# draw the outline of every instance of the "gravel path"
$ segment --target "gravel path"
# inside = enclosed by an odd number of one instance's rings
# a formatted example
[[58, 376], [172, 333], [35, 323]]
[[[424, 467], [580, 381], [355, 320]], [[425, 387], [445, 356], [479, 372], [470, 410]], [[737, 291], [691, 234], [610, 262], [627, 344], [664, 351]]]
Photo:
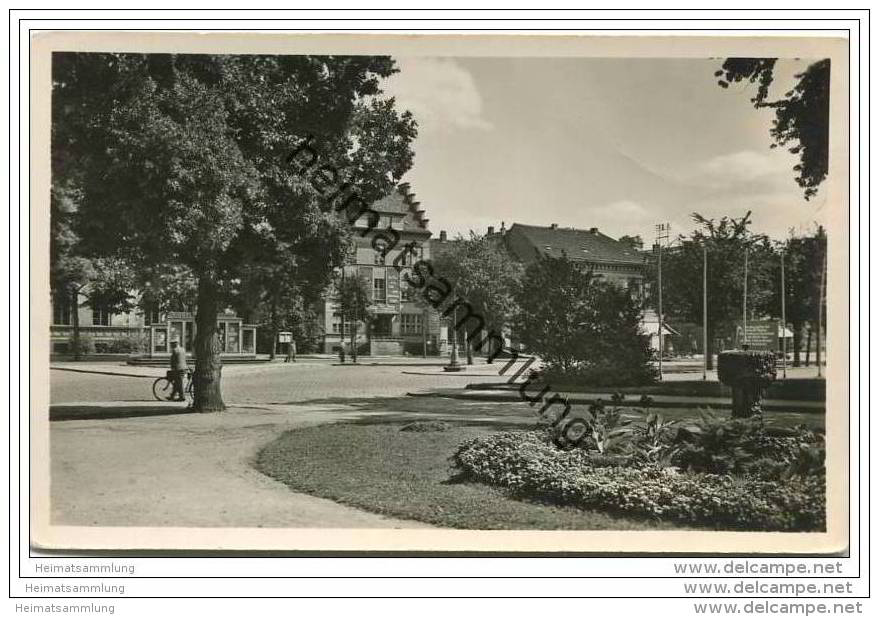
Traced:
[[[251, 463], [260, 448], [288, 429], [361, 417], [371, 412], [356, 412], [335, 405], [279, 406], [229, 408], [228, 412], [213, 414], [187, 414], [51, 422], [52, 525], [216, 527], [426, 528], [426, 524], [391, 519], [292, 491], [257, 471]], [[134, 415], [148, 408], [143, 403], [130, 405], [123, 410]]]

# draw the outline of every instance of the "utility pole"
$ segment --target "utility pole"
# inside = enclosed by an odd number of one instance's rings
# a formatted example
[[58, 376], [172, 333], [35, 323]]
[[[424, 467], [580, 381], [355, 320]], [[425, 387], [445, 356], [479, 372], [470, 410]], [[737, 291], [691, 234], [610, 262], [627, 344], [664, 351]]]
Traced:
[[658, 273], [657, 277], [658, 289], [658, 329], [659, 357], [658, 362], [659, 380], [662, 380], [663, 376], [664, 330], [664, 325], [662, 301], [662, 240], [668, 241], [670, 227], [669, 223], [655, 225], [656, 233], [656, 242], [658, 249]]
[[818, 377], [822, 377], [822, 356], [821, 352], [823, 308], [825, 294], [827, 260], [827, 252], [825, 247], [822, 262], [822, 266], [820, 282], [818, 310], [817, 336], [816, 345], [816, 361], [818, 373]]
[[747, 345], [748, 340], [747, 335], [747, 308], [748, 286], [748, 260], [749, 254], [748, 249], [746, 246], [744, 257], [744, 274], [743, 297], [743, 347]]
[[708, 355], [709, 351], [708, 344], [708, 330], [707, 321], [708, 317], [707, 302], [707, 245], [703, 243], [703, 381], [707, 380], [708, 362]]
[[781, 250], [781, 309], [782, 331], [782, 357], [783, 379], [787, 378], [786, 369], [786, 298], [785, 275], [785, 251]]

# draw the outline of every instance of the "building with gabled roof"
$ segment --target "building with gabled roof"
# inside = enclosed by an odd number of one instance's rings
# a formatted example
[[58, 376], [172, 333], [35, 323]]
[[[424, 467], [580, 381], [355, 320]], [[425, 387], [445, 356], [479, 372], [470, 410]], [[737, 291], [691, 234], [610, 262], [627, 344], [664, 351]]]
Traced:
[[[337, 353], [344, 340], [346, 351], [350, 352], [351, 329], [356, 326], [356, 343], [360, 354], [375, 355], [415, 355], [443, 353], [446, 348], [447, 328], [435, 311], [416, 301], [416, 290], [404, 281], [407, 272], [416, 261], [430, 258], [430, 231], [425, 213], [407, 183], [402, 183], [393, 192], [372, 204], [352, 225], [354, 244], [350, 258], [339, 275], [347, 277], [361, 277], [369, 293], [371, 318], [367, 324], [343, 322], [334, 289], [329, 289], [318, 307], [319, 326], [323, 333], [319, 348], [326, 353]], [[388, 236], [394, 236], [395, 241], [389, 250], [381, 245]], [[405, 248], [411, 242], [418, 246], [413, 253]]]
[[557, 257], [564, 255], [572, 261], [585, 262], [592, 267], [594, 273], [606, 280], [629, 288], [640, 295], [643, 290], [644, 276], [648, 262], [642, 252], [607, 235], [600, 232], [598, 228], [582, 229], [560, 227], [555, 224], [547, 226], [538, 226], [515, 223], [503, 235], [503, 242], [513, 256], [524, 264], [531, 263], [542, 255]]

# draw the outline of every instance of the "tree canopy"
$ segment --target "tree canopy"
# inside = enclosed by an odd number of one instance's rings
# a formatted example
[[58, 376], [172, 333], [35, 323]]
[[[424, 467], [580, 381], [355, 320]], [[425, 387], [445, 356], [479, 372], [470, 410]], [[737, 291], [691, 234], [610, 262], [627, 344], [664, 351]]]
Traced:
[[769, 100], [770, 87], [775, 79], [777, 58], [728, 58], [714, 75], [720, 78], [717, 85], [727, 89], [731, 83], [745, 82], [758, 84], [756, 91], [750, 100], [755, 108], [769, 108], [774, 110], [775, 116], [770, 132], [773, 142], [770, 147], [787, 147], [790, 152], [799, 156], [799, 163], [792, 168], [796, 173], [796, 182], [804, 191], [804, 196], [807, 200], [814, 196], [828, 174], [829, 131], [830, 59], [825, 59], [809, 64], [805, 71], [796, 75], [797, 84], [781, 98]]
[[[349, 223], [337, 214], [333, 198], [345, 198], [344, 190], [328, 197], [326, 177], [338, 178], [341, 189], [354, 190], [367, 204], [389, 193], [412, 162], [411, 142], [417, 131], [410, 113], [398, 113], [393, 100], [381, 97], [380, 80], [396, 71], [393, 60], [382, 56], [302, 56], [58, 53], [53, 55], [53, 187], [74, 186], [78, 193], [76, 229], [87, 255], [120, 257], [153, 277], [164, 268], [190, 271], [196, 286], [197, 312], [195, 406], [202, 411], [221, 409], [219, 351], [216, 347], [216, 314], [247, 289], [287, 275], [303, 288], [323, 287], [347, 255]], [[308, 138], [322, 165], [305, 173], [287, 160], [291, 151]]]

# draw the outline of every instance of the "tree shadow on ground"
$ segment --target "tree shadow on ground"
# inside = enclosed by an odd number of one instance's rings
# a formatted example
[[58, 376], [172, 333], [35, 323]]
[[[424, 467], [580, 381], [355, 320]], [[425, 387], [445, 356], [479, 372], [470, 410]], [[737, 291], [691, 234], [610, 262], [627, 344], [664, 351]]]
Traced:
[[116, 405], [112, 407], [108, 407], [88, 405], [66, 405], [62, 404], [49, 406], [49, 421], [58, 421], [128, 418], [185, 414], [194, 413], [190, 408], [168, 404], [162, 405], [158, 403], [152, 406], [139, 405], [135, 406]]
[[437, 397], [362, 397], [356, 398], [336, 397], [289, 402], [284, 404], [291, 407], [338, 406], [346, 411], [373, 414], [382, 418], [372, 417], [361, 420], [368, 423], [410, 421], [424, 419], [446, 420], [459, 423], [494, 425], [501, 424], [519, 425], [536, 423], [539, 418], [537, 406], [532, 407], [526, 403], [467, 401]]

